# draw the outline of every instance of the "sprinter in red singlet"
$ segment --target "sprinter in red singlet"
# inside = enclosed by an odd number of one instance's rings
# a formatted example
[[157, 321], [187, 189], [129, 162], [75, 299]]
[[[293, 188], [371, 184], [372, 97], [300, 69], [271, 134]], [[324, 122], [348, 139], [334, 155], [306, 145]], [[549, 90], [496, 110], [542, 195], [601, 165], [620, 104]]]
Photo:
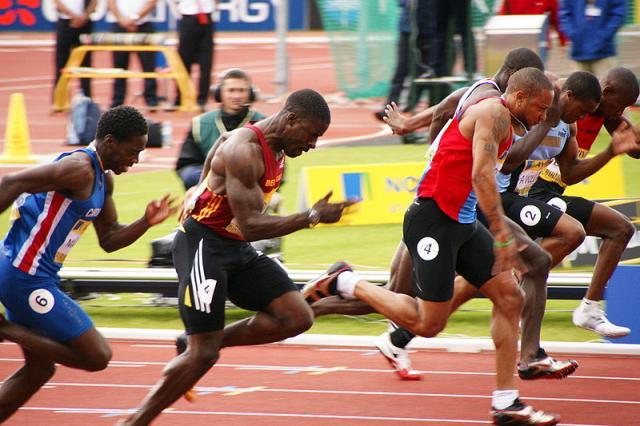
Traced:
[[[364, 281], [353, 270], [333, 274], [332, 279], [318, 280], [308, 293], [360, 298], [392, 321], [418, 335], [431, 338], [444, 329], [451, 311], [454, 294], [454, 279], [456, 272], [483, 292], [493, 303], [492, 335], [496, 347], [497, 387], [492, 399], [492, 417], [496, 424], [523, 424], [554, 425], [560, 420], [557, 416], [538, 411], [520, 401], [513, 374], [516, 365], [520, 315], [524, 299], [515, 277], [524, 271], [513, 236], [506, 222], [496, 184], [495, 173], [498, 163], [505, 157], [512, 142], [512, 126], [529, 127], [544, 120], [554, 96], [553, 86], [541, 70], [527, 67], [511, 75], [505, 96], [482, 99], [457, 114], [442, 135], [438, 147], [419, 184], [416, 198], [405, 214], [402, 237], [412, 259], [415, 297], [396, 293]], [[476, 206], [478, 202], [488, 220], [491, 233], [476, 219]]]

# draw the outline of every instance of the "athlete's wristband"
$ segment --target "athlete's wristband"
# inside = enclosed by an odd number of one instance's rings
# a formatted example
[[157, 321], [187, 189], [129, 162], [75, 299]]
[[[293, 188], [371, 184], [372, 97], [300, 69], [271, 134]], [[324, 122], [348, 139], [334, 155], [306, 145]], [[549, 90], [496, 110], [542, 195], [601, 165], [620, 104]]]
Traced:
[[311, 228], [316, 226], [319, 222], [321, 217], [320, 218], [320, 214], [317, 210], [312, 207], [308, 209], [307, 214], [307, 218], [309, 223], [309, 227]]
[[513, 243], [515, 241], [513, 237], [512, 238], [504, 242], [500, 242], [496, 240], [494, 242], [494, 247], [499, 248], [503, 248], [507, 247]]

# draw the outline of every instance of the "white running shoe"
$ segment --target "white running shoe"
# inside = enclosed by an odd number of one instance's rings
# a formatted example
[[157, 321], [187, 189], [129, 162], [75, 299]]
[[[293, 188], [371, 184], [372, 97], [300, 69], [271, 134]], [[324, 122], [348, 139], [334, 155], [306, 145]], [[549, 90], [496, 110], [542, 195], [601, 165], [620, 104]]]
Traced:
[[560, 361], [556, 360], [549, 356], [543, 348], [539, 348], [536, 358], [530, 362], [525, 364], [519, 363], [518, 368], [518, 374], [520, 378], [524, 380], [547, 379], [561, 379], [570, 375], [578, 368], [578, 364], [576, 360]]
[[627, 336], [630, 332], [630, 328], [615, 325], [608, 320], [599, 303], [595, 303], [591, 305], [586, 305], [583, 301], [578, 308], [573, 313], [573, 322], [576, 326], [593, 331], [605, 337], [616, 338]]
[[420, 371], [414, 370], [411, 367], [411, 362], [407, 350], [394, 346], [391, 342], [390, 337], [390, 333], [387, 332], [376, 338], [374, 344], [389, 363], [395, 370], [399, 377], [403, 380], [421, 380]]
[[555, 414], [546, 413], [542, 411], [536, 410], [532, 407], [524, 404], [518, 397], [511, 406], [501, 410], [492, 408], [491, 413], [494, 425], [509, 426], [522, 425], [520, 426], [529, 425], [552, 426], [559, 424], [560, 416]]

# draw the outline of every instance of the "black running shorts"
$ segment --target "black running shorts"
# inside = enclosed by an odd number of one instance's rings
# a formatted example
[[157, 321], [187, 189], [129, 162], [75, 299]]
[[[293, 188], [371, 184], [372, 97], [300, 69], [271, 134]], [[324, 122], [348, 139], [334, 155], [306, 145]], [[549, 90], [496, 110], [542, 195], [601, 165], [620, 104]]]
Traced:
[[454, 280], [456, 271], [478, 289], [493, 276], [491, 272], [494, 263], [493, 238], [487, 229], [479, 222], [463, 224], [452, 219], [442, 212], [435, 201], [429, 198], [418, 198], [411, 205], [405, 214], [403, 229], [403, 239], [412, 257], [414, 289], [416, 296], [427, 301], [440, 302], [449, 301], [453, 297]]
[[542, 179], [538, 179], [529, 192], [528, 196], [546, 203], [566, 213], [576, 219], [585, 227], [586, 227], [595, 206], [595, 202], [579, 197], [562, 195], [563, 190], [560, 186], [554, 183], [546, 181]]
[[201, 333], [222, 330], [225, 324], [224, 310], [226, 298], [240, 308], [255, 311], [264, 311], [273, 300], [290, 291], [299, 291], [283, 268], [270, 258], [256, 251], [249, 243], [222, 237], [191, 218], [184, 223], [184, 231], [178, 231], [173, 246], [173, 258], [179, 281], [179, 309], [187, 334]]
[[501, 194], [503, 207], [505, 215], [522, 227], [531, 239], [535, 239], [541, 237], [547, 237], [551, 235], [563, 212], [535, 198], [521, 196], [512, 192], [507, 191]]

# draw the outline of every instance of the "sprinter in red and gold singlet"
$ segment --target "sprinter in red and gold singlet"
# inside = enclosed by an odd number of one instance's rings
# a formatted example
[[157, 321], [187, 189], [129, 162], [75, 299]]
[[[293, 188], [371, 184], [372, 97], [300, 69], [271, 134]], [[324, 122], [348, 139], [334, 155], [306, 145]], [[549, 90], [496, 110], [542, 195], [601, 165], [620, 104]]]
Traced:
[[[210, 228], [219, 235], [238, 240], [245, 240], [234, 218], [227, 196], [214, 193], [207, 185], [207, 178], [201, 184], [201, 189], [191, 216], [196, 221]], [[260, 180], [259, 185], [264, 195], [264, 205], [267, 206], [271, 198], [279, 187], [283, 177], [285, 160], [284, 154], [278, 160], [267, 144], [264, 135], [260, 129], [253, 125], [244, 125], [255, 133], [260, 143], [264, 165], [264, 174]]]
[[[167, 407], [193, 387], [196, 383], [216, 362], [222, 347], [268, 343], [294, 336], [308, 329], [314, 320], [311, 310], [284, 269], [272, 259], [256, 251], [248, 242], [285, 235], [321, 222], [332, 223], [340, 219], [343, 209], [354, 202], [330, 203], [328, 194], [307, 211], [286, 216], [272, 216], [264, 212], [264, 204], [279, 186], [283, 176], [285, 156], [296, 157], [315, 147], [318, 137], [324, 134], [330, 124], [330, 112], [326, 102], [319, 93], [309, 89], [295, 91], [288, 97], [282, 110], [250, 126], [239, 128], [221, 137], [209, 152], [203, 171], [203, 178], [194, 208], [184, 222], [174, 241], [173, 255], [179, 281], [179, 310], [188, 335], [188, 350], [174, 359], [164, 371], [161, 380], [137, 411], [126, 420], [124, 424], [148, 424]], [[225, 327], [225, 304], [227, 297], [237, 306], [259, 312], [254, 316]]]

